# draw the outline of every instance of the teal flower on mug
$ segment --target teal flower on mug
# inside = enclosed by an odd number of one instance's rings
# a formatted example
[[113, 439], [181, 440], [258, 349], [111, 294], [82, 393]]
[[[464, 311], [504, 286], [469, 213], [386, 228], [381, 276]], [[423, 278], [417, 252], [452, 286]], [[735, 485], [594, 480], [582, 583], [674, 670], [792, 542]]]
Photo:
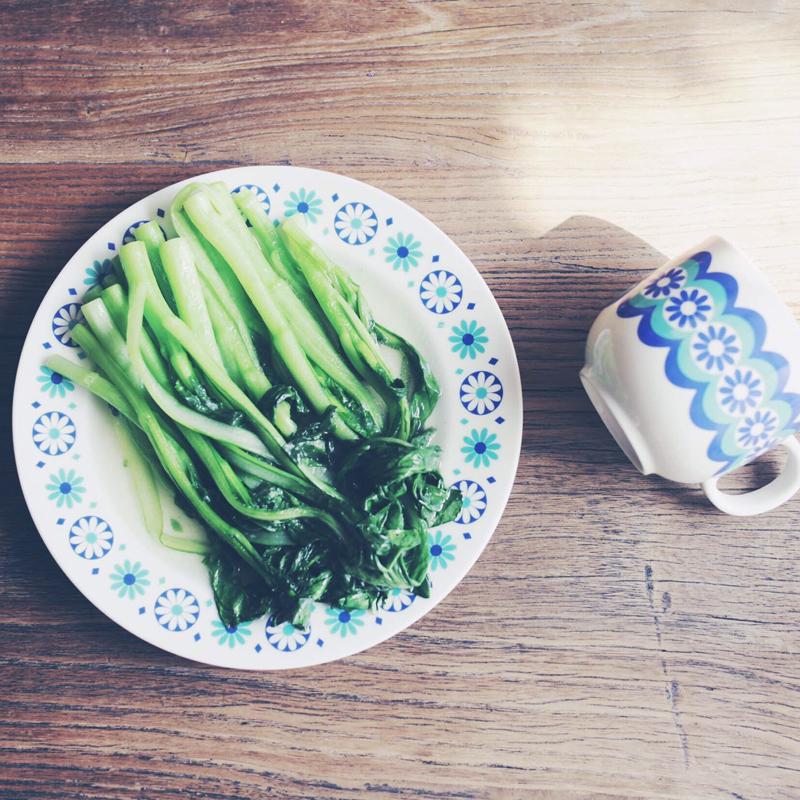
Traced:
[[111, 575], [111, 589], [121, 598], [134, 599], [138, 596], [144, 595], [146, 587], [150, 585], [149, 570], [143, 569], [140, 562], [132, 562], [126, 559], [123, 563], [116, 565]]
[[468, 358], [475, 359], [479, 353], [485, 352], [485, 345], [488, 341], [488, 336], [485, 335], [485, 327], [479, 326], [475, 320], [462, 321], [459, 326], [452, 326], [453, 335], [449, 336], [449, 341], [453, 343], [452, 352], [457, 352], [462, 359]]
[[453, 537], [449, 534], [443, 534], [441, 530], [429, 535], [430, 569], [435, 572], [438, 569], [446, 569], [449, 563], [453, 561], [455, 556], [456, 545], [452, 542]]
[[396, 237], [389, 237], [387, 246], [383, 247], [386, 255], [385, 262], [391, 264], [394, 270], [402, 269], [407, 272], [411, 266], [416, 267], [423, 254], [420, 242], [415, 240], [413, 234], [408, 234], [398, 233]]
[[351, 609], [327, 608], [325, 622], [332, 634], [341, 636], [343, 638], [357, 633], [359, 628], [363, 626], [364, 622], [361, 618], [365, 612], [359, 609]]
[[460, 449], [465, 455], [467, 463], [476, 467], [488, 467], [492, 460], [496, 460], [498, 456], [497, 452], [500, 448], [500, 444], [496, 441], [497, 437], [495, 433], [489, 434], [487, 427], [483, 429], [479, 432], [474, 428], [469, 436], [464, 437], [465, 446]]
[[68, 508], [72, 508], [73, 504], [77, 504], [81, 502], [83, 494], [86, 490], [83, 485], [83, 478], [79, 477], [74, 470], [65, 471], [64, 469], [60, 469], [57, 474], [51, 474], [50, 481], [45, 487], [49, 493], [48, 498], [56, 503], [59, 508], [65, 505]]
[[285, 202], [285, 215], [287, 218], [297, 214], [302, 214], [310, 223], [316, 223], [317, 217], [321, 214], [322, 204], [322, 200], [317, 196], [315, 191], [311, 190], [307, 192], [305, 188], [301, 188], [298, 192], [290, 192], [290, 199]]
[[219, 620], [212, 621], [212, 635], [220, 646], [228, 646], [231, 650], [238, 645], [243, 644], [252, 632], [249, 628], [250, 622], [242, 622], [234, 626], [227, 626]]
[[36, 379], [40, 386], [40, 391], [47, 393], [52, 399], [57, 396], [61, 398], [65, 397], [67, 393], [74, 390], [74, 385], [69, 379], [47, 367], [40, 367], [40, 374]]
[[102, 283], [105, 278], [111, 274], [112, 270], [112, 263], [108, 258], [102, 261], [94, 260], [92, 265], [86, 269], [86, 277], [83, 282], [87, 287], [91, 288]]

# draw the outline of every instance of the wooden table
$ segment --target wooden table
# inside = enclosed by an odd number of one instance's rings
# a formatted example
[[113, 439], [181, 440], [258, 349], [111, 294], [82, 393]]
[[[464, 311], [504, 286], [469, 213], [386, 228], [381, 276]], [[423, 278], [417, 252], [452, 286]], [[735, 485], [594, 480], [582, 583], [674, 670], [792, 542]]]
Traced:
[[[351, 798], [730, 798], [800, 798], [800, 500], [766, 517], [742, 521], [717, 514], [693, 489], [639, 476], [618, 451], [577, 384], [583, 341], [594, 314], [663, 258], [711, 232], [731, 233], [765, 269], [800, 313], [800, 147], [800, 12], [789, 2], [405, 2], [63, 2], [4, 0], [0, 5], [0, 419], [2, 424], [0, 522], [0, 798], [124, 798]], [[25, 330], [48, 284], [81, 241], [130, 202], [167, 183], [210, 169], [248, 163], [301, 164], [344, 172], [395, 194], [428, 215], [463, 247], [495, 291], [515, 338], [525, 387], [525, 435], [516, 490], [492, 543], [460, 587], [413, 629], [364, 654], [316, 669], [283, 674], [232, 673], [182, 661], [133, 638], [91, 607], [56, 568], [31, 523], [14, 476], [8, 426], [14, 369]], [[775, 473], [775, 455], [730, 482], [749, 487]]]

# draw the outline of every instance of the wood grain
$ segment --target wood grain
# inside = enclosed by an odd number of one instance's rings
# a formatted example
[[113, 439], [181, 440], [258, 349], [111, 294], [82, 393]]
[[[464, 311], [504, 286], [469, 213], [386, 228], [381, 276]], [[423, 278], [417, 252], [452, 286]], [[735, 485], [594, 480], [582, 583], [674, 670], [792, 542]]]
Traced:
[[[800, 796], [800, 549], [795, 502], [768, 516], [740, 521], [714, 513], [693, 489], [639, 476], [624, 460], [577, 385], [585, 335], [594, 314], [664, 258], [712, 231], [731, 234], [763, 265], [797, 313], [800, 186], [800, 14], [792, 2], [400, 2], [4, 2], [0, 6], [0, 468], [6, 482], [0, 505], [0, 798], [168, 799], [173, 798], [540, 798], [793, 800]], [[501, 527], [468, 578], [424, 620], [391, 641], [344, 662], [283, 674], [232, 673], [181, 661], [129, 636], [89, 605], [58, 570], [36, 534], [16, 483], [8, 428], [13, 374], [26, 327], [48, 284], [83, 239], [130, 202], [167, 183], [208, 169], [244, 163], [294, 163], [345, 172], [408, 200], [454, 238], [484, 274], [509, 321], [523, 372], [526, 420], [518, 482]], [[781, 456], [769, 456], [729, 482], [751, 487], [775, 474]]]

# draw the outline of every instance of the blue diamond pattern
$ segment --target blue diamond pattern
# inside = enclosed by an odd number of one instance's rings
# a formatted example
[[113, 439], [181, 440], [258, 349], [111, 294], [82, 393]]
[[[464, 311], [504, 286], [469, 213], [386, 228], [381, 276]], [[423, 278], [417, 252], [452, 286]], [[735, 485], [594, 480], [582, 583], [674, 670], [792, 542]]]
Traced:
[[138, 609], [138, 613], [141, 615], [145, 614], [146, 610], [147, 609], [143, 606]]
[[438, 263], [440, 259], [440, 256], [438, 255], [434, 255], [432, 258], [432, 262], [434, 263]]
[[488, 363], [491, 365], [493, 365], [497, 364], [499, 360], [495, 357], [491, 357], [493, 358], [490, 358]]
[[98, 567], [94, 567], [91, 572], [93, 574], [91, 575], [96, 575], [99, 573], [99, 569]]
[[52, 345], [50, 344], [52, 343], [47, 342], [43, 343], [43, 348], [46, 349], [51, 349]]
[[487, 482], [490, 484], [494, 484], [496, 481], [496, 479], [492, 476], [491, 476], [487, 478]]
[[495, 421], [499, 424], [503, 424], [505, 421], [505, 420], [502, 416], [498, 416]]
[[156, 213], [158, 217], [163, 218], [165, 215], [165, 210], [160, 208], [158, 208]]
[[334, 193], [331, 197], [331, 200], [334, 202], [338, 201], [339, 197], [338, 193]]
[[65, 521], [65, 518], [59, 518], [56, 520], [56, 524], [59, 525], [63, 525]]
[[463, 538], [466, 540], [468, 540], [472, 538], [472, 534], [468, 532], [464, 532], [463, 534]]
[[73, 288], [69, 288], [68, 290], [68, 294], [72, 296], [76, 296], [78, 292], [77, 293], [77, 289]]
[[260, 644], [256, 644], [254, 650], [258, 653], [260, 653], [262, 649], [262, 647]]
[[45, 466], [45, 462], [44, 461], [40, 461], [36, 463], [36, 467], [39, 468], [41, 468]]
[[386, 220], [386, 224], [387, 226], [391, 226], [393, 223], [393, 219], [392, 217], [388, 217]]
[[318, 640], [317, 638], [316, 644], [321, 647], [324, 643], [324, 640], [320, 638]]
[[275, 192], [279, 192], [281, 187], [280, 186], [278, 183], [275, 183], [272, 188]]
[[34, 409], [39, 408], [41, 404], [40, 403], [39, 401], [35, 401], [31, 404]]
[[201, 639], [201, 635], [198, 631], [193, 637], [195, 641], [199, 641]]
[[375, 617], [375, 623], [379, 625], [382, 625], [382, 618], [380, 617]]
[[468, 310], [472, 310], [475, 308], [475, 304], [474, 302], [470, 302], [469, 304], [468, 302], [467, 308]]
[[115, 251], [116, 249], [116, 245], [112, 242], [108, 242], [107, 245], [108, 249], [112, 251]]

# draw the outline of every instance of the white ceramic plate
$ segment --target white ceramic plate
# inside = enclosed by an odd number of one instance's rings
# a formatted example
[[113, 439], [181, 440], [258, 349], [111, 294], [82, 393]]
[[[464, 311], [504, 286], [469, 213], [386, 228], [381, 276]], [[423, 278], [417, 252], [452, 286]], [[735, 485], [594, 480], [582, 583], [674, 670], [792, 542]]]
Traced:
[[[132, 205], [96, 232], [69, 261], [50, 288], [34, 318], [23, 349], [14, 391], [13, 434], [17, 466], [28, 508], [45, 543], [64, 572], [92, 603], [128, 631], [162, 649], [205, 663], [243, 669], [278, 669], [312, 665], [353, 654], [395, 635], [433, 608], [465, 575], [492, 536], [511, 491], [521, 443], [522, 405], [518, 366], [508, 329], [492, 294], [471, 262], [440, 229], [406, 204], [377, 189], [347, 177], [303, 168], [262, 166], [237, 168], [205, 174], [191, 180], [222, 180], [234, 191], [246, 186], [255, 191], [276, 222], [288, 215], [301, 214], [311, 234], [340, 261], [363, 287], [376, 317], [414, 343], [429, 361], [442, 387], [442, 398], [431, 420], [443, 451], [442, 472], [465, 496], [459, 520], [430, 532], [432, 594], [428, 600], [398, 591], [376, 612], [343, 611], [318, 604], [307, 632], [264, 618], [226, 630], [216, 614], [206, 570], [199, 557], [167, 550], [147, 535], [105, 404], [43, 367], [44, 356], [54, 352], [79, 360], [82, 354], [70, 339], [71, 324], [80, 317], [81, 297], [109, 267], [108, 262], [139, 221], [156, 218], [169, 233], [164, 213], [182, 183], [171, 185]], [[193, 524], [172, 508], [168, 512], [184, 526]]]

